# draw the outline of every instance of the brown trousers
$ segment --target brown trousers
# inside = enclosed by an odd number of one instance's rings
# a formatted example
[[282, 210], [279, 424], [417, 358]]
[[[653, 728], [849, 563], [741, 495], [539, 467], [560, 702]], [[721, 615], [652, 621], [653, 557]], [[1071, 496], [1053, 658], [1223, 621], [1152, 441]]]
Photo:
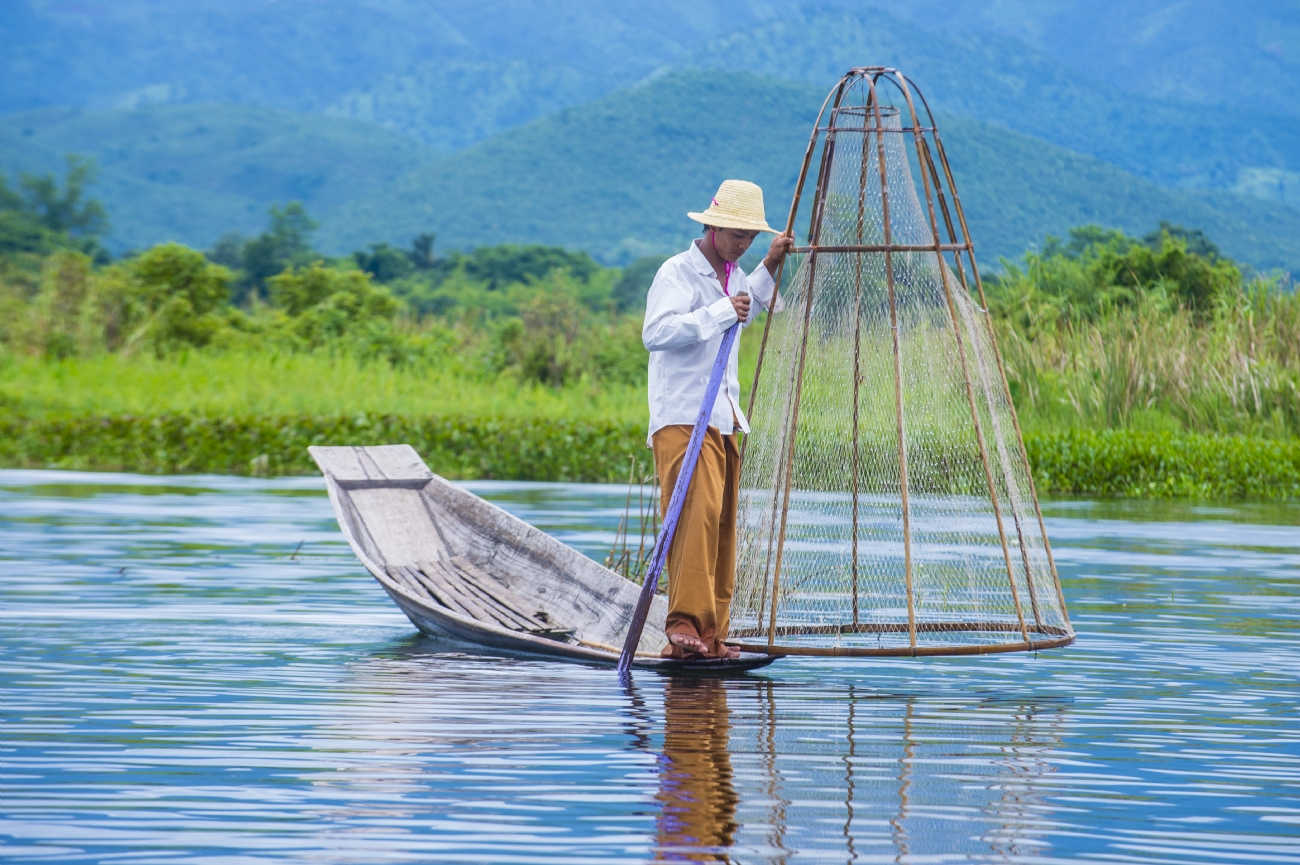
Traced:
[[[669, 608], [664, 630], [669, 636], [683, 632], [694, 635], [711, 648], [710, 655], [725, 655], [724, 641], [728, 635], [730, 607], [735, 585], [736, 524], [739, 481], [739, 458], [734, 435], [723, 436], [715, 427], [708, 428], [668, 558]], [[661, 515], [666, 514], [693, 428], [688, 425], [672, 425], [657, 430], [652, 439], [654, 457], [661, 488]]]

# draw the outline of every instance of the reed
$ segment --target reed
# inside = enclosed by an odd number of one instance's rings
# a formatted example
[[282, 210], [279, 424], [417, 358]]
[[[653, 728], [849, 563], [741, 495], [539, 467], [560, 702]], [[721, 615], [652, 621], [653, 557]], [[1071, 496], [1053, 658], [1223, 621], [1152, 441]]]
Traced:
[[1244, 435], [1280, 438], [1300, 436], [1300, 296], [1260, 282], [1220, 297], [1207, 315], [1163, 307], [1153, 297], [1133, 306], [1108, 309], [1094, 319], [1073, 320], [1037, 332], [1000, 320], [1000, 338], [1012, 392], [1026, 429], [1041, 431], [1068, 429]]

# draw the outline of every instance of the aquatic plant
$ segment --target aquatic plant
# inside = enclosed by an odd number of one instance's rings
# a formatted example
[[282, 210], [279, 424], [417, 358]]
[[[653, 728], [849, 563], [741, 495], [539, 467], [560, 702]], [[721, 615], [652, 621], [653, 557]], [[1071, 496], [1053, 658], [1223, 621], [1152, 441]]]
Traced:
[[644, 427], [605, 421], [555, 419], [436, 417], [355, 414], [326, 416], [207, 416], [197, 415], [119, 416], [53, 415], [40, 418], [0, 418], [0, 465], [89, 470], [125, 470], [150, 473], [211, 473], [265, 475], [316, 474], [306, 448], [312, 445], [367, 445], [410, 443], [433, 470], [450, 478], [612, 482], [625, 477], [629, 452], [644, 447]]
[[[315, 474], [316, 470], [305, 450], [310, 445], [412, 444], [433, 470], [449, 478], [625, 483], [631, 459], [647, 460], [644, 422], [556, 417], [413, 416], [362, 413], [322, 415], [213, 415], [191, 414], [125, 415], [50, 414], [37, 417], [0, 417], [0, 466], [133, 471], [152, 473], [214, 473], [259, 475]], [[1070, 430], [1050, 433], [1026, 433], [1026, 448], [1041, 492], [1088, 496], [1300, 499], [1300, 440], [1125, 431]]]

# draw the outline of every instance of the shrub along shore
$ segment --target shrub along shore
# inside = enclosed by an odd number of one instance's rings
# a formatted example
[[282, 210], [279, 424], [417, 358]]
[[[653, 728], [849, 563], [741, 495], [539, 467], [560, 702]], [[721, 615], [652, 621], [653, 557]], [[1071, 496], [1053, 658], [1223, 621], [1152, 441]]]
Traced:
[[[136, 471], [277, 475], [313, 473], [307, 446], [408, 442], [441, 474], [452, 478], [624, 482], [633, 459], [649, 462], [644, 444], [646, 355], [639, 336], [645, 293], [662, 258], [645, 258], [622, 268], [604, 267], [583, 253], [551, 247], [503, 245], [437, 256], [432, 235], [420, 235], [407, 250], [380, 244], [330, 260], [311, 248], [312, 221], [298, 204], [272, 208], [267, 230], [254, 239], [228, 235], [206, 253], [167, 243], [113, 261], [97, 242], [107, 215], [83, 193], [91, 167], [74, 159], [66, 179], [22, 177], [16, 190], [0, 176], [0, 466]], [[987, 297], [1039, 489], [1049, 495], [1300, 499], [1300, 299], [1289, 277], [1245, 273], [1200, 232], [1164, 225], [1141, 239], [1089, 225], [985, 276]], [[754, 368], [759, 340], [742, 341], [742, 389]]]
[[[0, 465], [36, 468], [149, 472], [269, 475], [303, 475], [317, 472], [306, 450], [310, 445], [362, 445], [409, 443], [435, 471], [449, 478], [584, 482], [626, 482], [632, 458], [648, 462], [643, 424], [559, 419], [422, 418], [364, 414], [355, 416], [207, 417], [198, 415], [120, 416], [54, 416], [0, 419]], [[1040, 492], [1051, 495], [1218, 499], [1233, 498], [1300, 498], [1300, 440], [1113, 430], [1026, 433], [1026, 448]]]

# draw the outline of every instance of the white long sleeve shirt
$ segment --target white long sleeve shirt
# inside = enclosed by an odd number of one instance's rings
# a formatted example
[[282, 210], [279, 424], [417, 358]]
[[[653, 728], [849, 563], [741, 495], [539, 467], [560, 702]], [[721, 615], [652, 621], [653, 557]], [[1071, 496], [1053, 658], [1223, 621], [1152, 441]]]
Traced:
[[[671, 424], [694, 425], [725, 330], [738, 320], [729, 296], [747, 292], [752, 298], [748, 323], [752, 322], [761, 308], [779, 313], [784, 307], [771, 275], [762, 264], [748, 277], [739, 267], [733, 268], [725, 295], [714, 268], [694, 241], [686, 251], [670, 258], [661, 266], [648, 293], [642, 340], [650, 355], [648, 370], [648, 393], [650, 416], [648, 444], [656, 431]], [[724, 435], [734, 434], [736, 421], [744, 432], [750, 431], [747, 419], [741, 408], [737, 366], [740, 339], [734, 341], [721, 389], [709, 422]]]

